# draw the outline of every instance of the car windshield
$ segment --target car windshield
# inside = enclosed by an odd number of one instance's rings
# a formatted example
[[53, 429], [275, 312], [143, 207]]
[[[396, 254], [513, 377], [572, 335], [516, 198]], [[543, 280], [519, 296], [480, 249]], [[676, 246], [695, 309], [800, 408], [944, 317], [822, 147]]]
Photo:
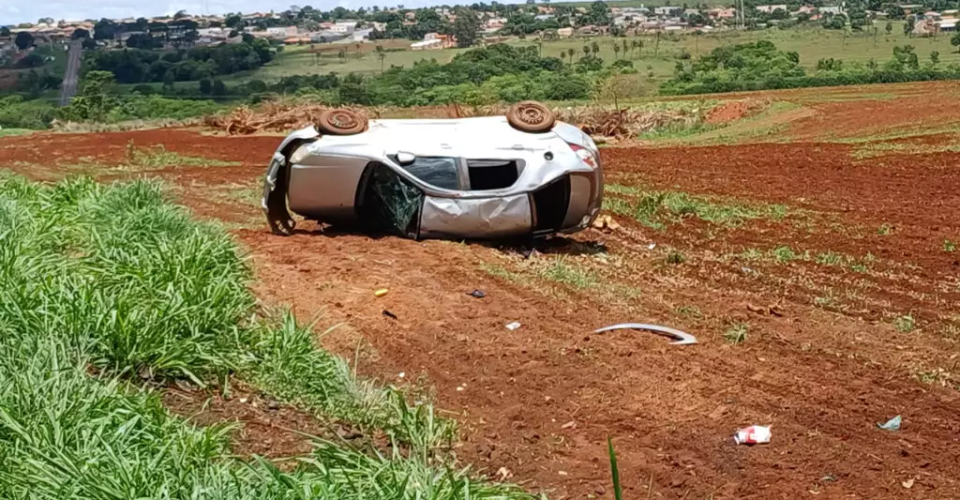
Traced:
[[455, 190], [460, 189], [458, 162], [456, 158], [444, 157], [417, 157], [413, 163], [401, 167], [421, 180], [429, 184], [439, 188]]

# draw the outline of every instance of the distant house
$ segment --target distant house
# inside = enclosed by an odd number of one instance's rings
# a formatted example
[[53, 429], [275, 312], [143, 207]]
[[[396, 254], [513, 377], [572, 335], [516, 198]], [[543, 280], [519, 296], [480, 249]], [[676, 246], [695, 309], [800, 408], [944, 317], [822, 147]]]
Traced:
[[683, 11], [683, 7], [669, 6], [660, 6], [654, 8], [654, 13], [658, 16], [677, 16]]
[[266, 31], [270, 37], [283, 38], [293, 37], [297, 35], [298, 31], [296, 26], [289, 26], [285, 27], [269, 27]]
[[373, 30], [371, 27], [370, 29], [366, 29], [354, 31], [352, 35], [354, 42], [363, 42], [368, 41]]
[[825, 6], [817, 9], [820, 14], [832, 14], [834, 15], [843, 13], [843, 6]]
[[411, 50], [417, 50], [450, 48], [455, 45], [455, 39], [451, 36], [435, 33], [427, 33], [422, 41], [411, 44]]
[[707, 11], [708, 16], [714, 19], [731, 19], [736, 17], [736, 9], [730, 8], [715, 8]]
[[337, 21], [334, 27], [331, 28], [332, 31], [340, 33], [352, 33], [356, 30], [357, 20], [343, 20], [341, 21]]
[[788, 8], [786, 4], [775, 4], [773, 5], [760, 5], [756, 6], [756, 11], [767, 13], [771, 13], [777, 10], [782, 10], [788, 13]]
[[546, 21], [555, 18], [555, 16], [551, 14], [542, 14], [534, 17], [536, 21], [537, 20], [542, 21]]
[[411, 11], [405, 13], [404, 18], [409, 21], [415, 20], [416, 16], [415, 12]]

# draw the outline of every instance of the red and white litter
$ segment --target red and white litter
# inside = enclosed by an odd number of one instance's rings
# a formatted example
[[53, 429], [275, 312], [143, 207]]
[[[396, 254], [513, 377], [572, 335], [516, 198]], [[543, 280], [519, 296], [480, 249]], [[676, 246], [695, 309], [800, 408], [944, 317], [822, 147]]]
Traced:
[[765, 444], [770, 442], [772, 435], [771, 430], [771, 426], [762, 426], [754, 425], [738, 430], [734, 436], [734, 440], [738, 445], [743, 444], [753, 445], [758, 444]]

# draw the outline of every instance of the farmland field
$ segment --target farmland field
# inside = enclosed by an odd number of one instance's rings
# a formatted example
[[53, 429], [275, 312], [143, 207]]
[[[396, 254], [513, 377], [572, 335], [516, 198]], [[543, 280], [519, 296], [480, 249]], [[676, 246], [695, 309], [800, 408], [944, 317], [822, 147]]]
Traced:
[[[894, 22], [892, 34], [887, 37], [884, 22], [879, 21], [874, 25], [879, 32], [843, 33], [838, 30], [825, 30], [818, 27], [785, 30], [771, 29], [755, 31], [728, 31], [699, 35], [687, 34], [675, 36], [664, 35], [658, 43], [654, 34], [627, 38], [628, 45], [635, 37], [644, 43], [641, 51], [621, 52], [620, 58], [627, 56], [643, 74], [653, 73], [653, 80], [662, 81], [672, 76], [676, 60], [684, 51], [694, 57], [705, 54], [718, 46], [768, 40], [774, 42], [781, 50], [799, 52], [801, 64], [808, 70], [814, 69], [819, 58], [832, 58], [865, 63], [871, 59], [881, 62], [891, 59], [893, 46], [914, 45], [921, 62], [928, 62], [931, 51], [938, 50], [941, 64], [960, 63], [960, 53], [950, 43], [950, 36], [942, 34], [936, 38], [911, 38], [902, 34], [902, 22]], [[233, 79], [241, 81], [256, 78], [269, 81], [296, 74], [367, 72], [379, 72], [381, 65], [373, 50], [376, 44], [402, 51], [388, 52], [384, 65], [410, 66], [416, 61], [433, 58], [442, 63], [449, 62], [461, 49], [417, 51], [409, 50], [410, 40], [385, 40], [363, 43], [358, 51], [355, 44], [319, 44], [312, 48], [308, 46], [290, 47], [275, 60], [254, 73], [238, 75]], [[544, 56], [560, 57], [570, 49], [575, 50], [574, 62], [583, 55], [582, 46], [597, 42], [600, 49], [599, 55], [606, 61], [613, 61], [617, 56], [612, 47], [614, 42], [622, 44], [623, 38], [603, 37], [577, 38], [543, 42], [542, 51]], [[534, 39], [520, 40], [513, 38], [508, 43], [523, 46], [535, 45]], [[338, 54], [340, 49], [346, 49], [347, 57], [341, 60]], [[320, 58], [313, 57], [313, 50], [320, 52]]]
[[[279, 139], [266, 136], [226, 137], [185, 129], [71, 135], [44, 133], [0, 138], [0, 153], [8, 170], [40, 182], [81, 174], [105, 181], [157, 176], [167, 183], [170, 195], [200, 219], [218, 222], [246, 252], [254, 274], [249, 288], [263, 307], [290, 307], [300, 319], [319, 318], [312, 331], [321, 346], [346, 358], [357, 373], [435, 401], [438, 415], [458, 422], [457, 459], [494, 477], [555, 498], [613, 498], [606, 445], [608, 436], [616, 449], [625, 498], [955, 498], [960, 496], [960, 152], [959, 90], [954, 83], [924, 83], [723, 95], [718, 100], [767, 102], [762, 111], [701, 129], [664, 131], [631, 144], [601, 150], [606, 179], [605, 212], [622, 226], [553, 239], [525, 258], [519, 248], [456, 242], [410, 240], [322, 230], [306, 222], [292, 238], [270, 235], [258, 210], [259, 180]], [[166, 406], [202, 425], [238, 421], [241, 429], [233, 438], [233, 456], [289, 457], [310, 452], [302, 435], [324, 430], [326, 406], [310, 405], [310, 387], [299, 386], [291, 404], [277, 411], [247, 387], [243, 399], [159, 386]], [[674, 347], [651, 335], [629, 331], [592, 334], [599, 327], [622, 322], [658, 323], [696, 334], [699, 345]], [[753, 424], [773, 425], [773, 442], [758, 447], [737, 447], [731, 438], [735, 429]], [[67, 186], [49, 195], [54, 206], [88, 191]], [[890, 433], [875, 425], [902, 414], [903, 429]], [[467, 295], [475, 288], [486, 292], [483, 300]], [[522, 327], [512, 332], [504, 326], [516, 320]]]

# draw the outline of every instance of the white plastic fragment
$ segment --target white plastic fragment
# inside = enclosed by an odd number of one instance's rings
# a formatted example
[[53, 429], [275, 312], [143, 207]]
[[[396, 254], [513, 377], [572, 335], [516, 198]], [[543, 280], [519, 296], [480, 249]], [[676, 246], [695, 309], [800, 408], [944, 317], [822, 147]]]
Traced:
[[511, 331], [517, 330], [521, 325], [519, 322], [513, 322], [506, 325], [506, 328]]
[[734, 440], [738, 445], [743, 444], [764, 444], [769, 443], [772, 437], [771, 426], [763, 426], [753, 425], [748, 427], [738, 430], [734, 436]]
[[885, 423], [881, 424], [877, 424], [878, 428], [885, 430], [892, 431], [899, 431], [901, 426], [902, 420], [900, 415], [897, 415]]
[[697, 339], [693, 335], [671, 328], [663, 326], [650, 324], [628, 323], [624, 323], [601, 328], [593, 332], [596, 333], [602, 333], [608, 331], [622, 329], [635, 329], [648, 331], [675, 339], [677, 341], [670, 343], [673, 345], [678, 345], [697, 344]]

